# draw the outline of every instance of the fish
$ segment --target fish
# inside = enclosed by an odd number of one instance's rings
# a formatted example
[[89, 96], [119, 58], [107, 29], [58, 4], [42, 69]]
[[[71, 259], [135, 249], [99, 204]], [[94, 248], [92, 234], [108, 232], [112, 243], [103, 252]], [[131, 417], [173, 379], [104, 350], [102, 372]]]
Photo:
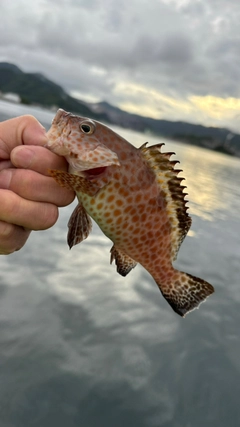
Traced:
[[110, 253], [110, 263], [115, 262], [117, 272], [124, 277], [139, 263], [150, 273], [164, 297], [174, 311], [182, 317], [196, 308], [214, 292], [213, 286], [204, 280], [174, 268], [173, 263], [176, 259], [180, 247], [191, 226], [192, 221], [188, 211], [185, 188], [182, 182], [184, 178], [178, 176], [182, 170], [176, 168], [177, 160], [172, 160], [171, 156], [176, 153], [162, 151], [162, 143], [150, 146], [146, 143], [137, 148], [104, 124], [89, 118], [80, 117], [59, 108], [47, 134], [47, 148], [60, 156], [64, 156], [68, 164], [68, 171], [49, 170], [49, 174], [62, 186], [73, 190], [77, 195], [78, 203], [69, 220], [67, 241], [70, 248], [87, 238], [92, 228], [91, 218], [96, 222], [102, 231], [113, 243]]

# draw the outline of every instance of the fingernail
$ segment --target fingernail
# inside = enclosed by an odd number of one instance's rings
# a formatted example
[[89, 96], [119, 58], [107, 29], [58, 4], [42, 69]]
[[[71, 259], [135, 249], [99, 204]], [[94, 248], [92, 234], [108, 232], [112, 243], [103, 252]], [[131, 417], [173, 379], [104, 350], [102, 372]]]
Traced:
[[12, 178], [12, 171], [9, 169], [5, 169], [1, 171], [0, 172], [0, 188], [3, 189], [8, 189], [10, 187], [10, 183]]
[[18, 167], [24, 168], [28, 168], [31, 164], [34, 156], [34, 152], [30, 149], [22, 146], [19, 146], [14, 149], [11, 156], [11, 160], [14, 165]]

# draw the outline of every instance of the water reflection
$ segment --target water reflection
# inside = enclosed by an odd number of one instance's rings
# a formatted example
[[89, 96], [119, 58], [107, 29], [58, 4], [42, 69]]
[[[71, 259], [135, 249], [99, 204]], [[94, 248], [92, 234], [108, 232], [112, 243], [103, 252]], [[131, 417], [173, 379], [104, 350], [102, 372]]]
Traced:
[[[240, 182], [240, 162], [238, 159], [230, 158], [218, 153], [210, 152], [206, 150], [193, 148], [188, 148], [186, 146], [180, 152], [184, 169], [183, 175], [187, 178], [187, 192], [189, 193], [190, 207], [190, 212], [207, 220], [213, 220], [217, 217], [223, 219], [227, 217], [229, 210], [234, 210], [232, 194], [234, 191], [240, 199], [240, 192], [238, 183]], [[229, 176], [229, 170], [232, 170], [234, 181]], [[231, 189], [228, 187], [231, 182]]]

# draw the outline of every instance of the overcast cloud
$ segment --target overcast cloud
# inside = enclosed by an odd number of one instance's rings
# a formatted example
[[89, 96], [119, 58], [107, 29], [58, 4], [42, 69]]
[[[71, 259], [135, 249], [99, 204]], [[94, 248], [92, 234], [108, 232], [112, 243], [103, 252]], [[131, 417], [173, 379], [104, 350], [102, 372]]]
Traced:
[[0, 33], [0, 61], [8, 61], [16, 64], [25, 71], [38, 71], [59, 84], [68, 92], [82, 99], [93, 101], [105, 100], [126, 110], [144, 115], [172, 120], [181, 120], [229, 128], [240, 132], [240, 86], [239, 82], [240, 64], [240, 3], [236, 0], [63, 0], [41, 1], [19, 0], [15, 2], [1, 0], [0, 7], [1, 20]]

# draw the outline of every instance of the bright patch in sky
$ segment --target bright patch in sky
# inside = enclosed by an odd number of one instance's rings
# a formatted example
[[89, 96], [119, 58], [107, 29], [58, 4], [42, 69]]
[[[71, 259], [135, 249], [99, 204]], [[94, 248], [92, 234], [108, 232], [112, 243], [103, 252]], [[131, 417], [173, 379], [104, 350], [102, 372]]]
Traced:
[[225, 99], [224, 98], [216, 97], [208, 95], [209, 96], [192, 96], [188, 99], [198, 108], [206, 113], [211, 117], [221, 120], [227, 115], [229, 118], [234, 117], [237, 115], [240, 117], [240, 99], [230, 97]]
[[[149, 89], [143, 86], [125, 83], [121, 82], [114, 91], [129, 99], [128, 101], [123, 101], [118, 104], [120, 108], [129, 112], [158, 119], [180, 120], [200, 123], [203, 121], [209, 126], [227, 126], [228, 122], [235, 121], [237, 117], [240, 118], [240, 99], [231, 97], [226, 98], [226, 99], [209, 95], [207, 96], [189, 96], [186, 100], [178, 98], [167, 96], [153, 89]], [[231, 126], [240, 132], [240, 126], [234, 125]], [[198, 114], [198, 120], [195, 119]]]

